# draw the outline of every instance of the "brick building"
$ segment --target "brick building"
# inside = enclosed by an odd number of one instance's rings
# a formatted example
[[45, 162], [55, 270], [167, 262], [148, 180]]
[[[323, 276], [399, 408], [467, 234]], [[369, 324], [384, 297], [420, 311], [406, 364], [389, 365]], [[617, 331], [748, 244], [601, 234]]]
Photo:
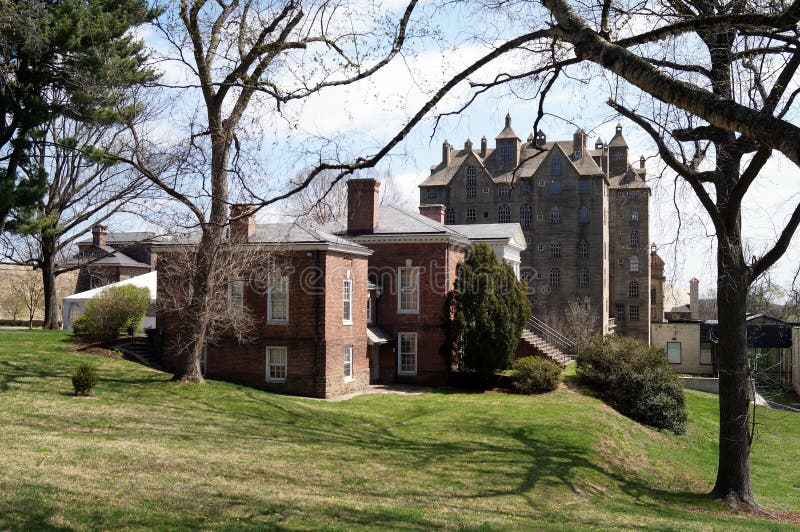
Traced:
[[620, 124], [608, 145], [598, 139], [593, 149], [588, 146], [586, 133], [578, 129], [568, 141], [548, 141], [544, 133], [531, 134], [524, 143], [513, 130], [510, 116], [506, 116], [505, 127], [496, 137], [494, 148], [490, 148], [485, 136], [476, 148], [468, 138], [462, 150], [443, 142], [441, 162], [431, 167], [431, 174], [420, 186], [420, 203], [440, 203], [445, 205], [445, 223], [450, 224], [520, 223], [529, 247], [522, 255], [522, 274], [529, 282], [529, 291], [535, 315], [556, 317], [574, 300], [593, 310], [603, 333], [612, 331], [649, 340], [651, 260], [648, 253], [650, 189], [645, 181], [644, 157], [636, 167], [628, 164], [628, 148]]
[[[475, 242], [487, 242], [507, 261], [514, 263], [525, 246], [518, 224], [509, 224], [475, 234], [473, 239], [443, 224], [444, 206], [435, 205], [420, 206], [420, 213], [378, 204], [379, 183], [372, 179], [348, 180], [348, 222], [317, 229], [305, 226], [302, 221], [291, 224], [256, 224], [253, 216], [241, 216], [231, 224], [230, 233], [249, 248], [263, 252], [264, 261], [280, 261], [279, 274], [271, 273], [265, 289], [244, 280], [230, 283], [227, 295], [229, 309], [246, 308], [253, 312], [259, 325], [255, 342], [238, 343], [233, 337], [206, 347], [203, 368], [206, 375], [279, 392], [328, 398], [364, 388], [368, 383], [394, 383], [443, 384], [447, 376], [447, 361], [439, 351], [443, 340], [442, 311], [447, 291], [453, 286], [457, 265]], [[162, 340], [162, 363], [173, 368], [177, 355], [171, 343], [182, 321], [178, 313], [159, 315], [159, 329]], [[171, 283], [186, 282], [184, 278], [170, 278], [168, 263], [185, 244], [158, 243], [159, 294]]]
[[156, 264], [156, 257], [152, 251], [152, 245], [155, 235], [147, 232], [127, 232], [109, 233], [104, 225], [95, 225], [92, 229], [92, 238], [77, 242], [78, 253], [74, 260], [81, 263], [74, 292], [82, 292], [105, 285], [121, 281], [152, 271]]

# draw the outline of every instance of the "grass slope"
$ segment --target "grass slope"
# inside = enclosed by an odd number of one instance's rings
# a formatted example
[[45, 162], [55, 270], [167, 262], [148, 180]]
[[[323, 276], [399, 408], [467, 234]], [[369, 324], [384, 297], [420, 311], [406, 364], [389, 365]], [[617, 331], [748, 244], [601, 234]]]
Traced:
[[[204, 386], [183, 386], [169, 382], [168, 376], [124, 360], [92, 357], [103, 377], [92, 398], [72, 398], [70, 377], [78, 363], [89, 356], [70, 352], [67, 335], [43, 332], [0, 332], [0, 529], [219, 528], [331, 529], [385, 528], [538, 529], [546, 528], [767, 529], [790, 527], [798, 515], [783, 511], [779, 519], [750, 520], [737, 515], [704, 498], [715, 476], [717, 397], [690, 393], [691, 425], [685, 438], [657, 432], [628, 421], [598, 401], [567, 389], [536, 397], [441, 392], [417, 396], [371, 395], [336, 403], [274, 395], [216, 381]], [[763, 505], [784, 511], [799, 508], [800, 416], [759, 411], [762, 435], [753, 452], [754, 485]]]

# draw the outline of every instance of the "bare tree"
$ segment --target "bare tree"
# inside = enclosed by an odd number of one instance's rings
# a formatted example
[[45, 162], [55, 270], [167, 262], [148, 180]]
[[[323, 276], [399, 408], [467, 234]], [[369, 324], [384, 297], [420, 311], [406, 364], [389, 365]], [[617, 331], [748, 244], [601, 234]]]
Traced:
[[186, 329], [183, 336], [192, 340], [174, 374], [175, 379], [188, 382], [202, 382], [200, 355], [208, 334], [208, 309], [217, 295], [213, 289], [225, 228], [228, 223], [232, 186], [251, 203], [265, 204], [283, 199], [307, 186], [317, 175], [326, 170], [339, 171], [341, 176], [373, 165], [391, 148], [386, 148], [371, 158], [359, 158], [352, 162], [322, 163], [310, 170], [302, 182], [285, 193], [266, 200], [257, 193], [246, 173], [246, 152], [242, 150], [243, 119], [253, 116], [253, 103], [258, 102], [262, 109], [271, 104], [278, 112], [287, 103], [302, 100], [322, 90], [345, 86], [368, 77], [386, 65], [399, 53], [405, 42], [407, 26], [417, 2], [412, 0], [392, 28], [376, 26], [372, 31], [356, 32], [352, 30], [360, 13], [358, 3], [343, 5], [323, 1], [315, 2], [257, 0], [212, 2], [205, 0], [193, 0], [177, 4], [161, 18], [157, 26], [173, 53], [163, 58], [185, 74], [187, 82], [173, 85], [183, 91], [194, 90], [202, 106], [188, 129], [187, 141], [170, 145], [166, 154], [162, 146], [147, 145], [138, 127], [130, 127], [134, 138], [132, 153], [117, 158], [131, 164], [191, 214], [192, 222], [201, 234], [194, 260], [191, 298], [185, 317]]
[[37, 313], [42, 309], [44, 298], [44, 290], [41, 277], [38, 273], [32, 270], [22, 270], [14, 273], [10, 278], [8, 289], [11, 296], [16, 299], [23, 308], [27, 311], [28, 319], [28, 326], [31, 330]]
[[577, 350], [588, 344], [589, 340], [599, 332], [597, 313], [592, 310], [591, 306], [580, 301], [570, 301], [564, 315], [564, 331], [575, 343]]
[[[331, 171], [326, 171], [313, 180], [309, 185], [287, 199], [287, 213], [293, 217], [307, 219], [316, 225], [324, 225], [328, 223], [346, 220], [347, 214], [347, 190], [346, 181], [339, 179], [338, 173]], [[379, 201], [381, 205], [405, 206], [406, 201], [397, 185], [393, 176], [387, 172], [382, 176]], [[301, 175], [292, 181], [291, 186], [296, 186], [301, 183], [305, 176]]]
[[[88, 123], [57, 117], [50, 120], [36, 137], [31, 156], [19, 169], [31, 179], [36, 175], [46, 175], [46, 190], [31, 212], [24, 212], [24, 219], [14, 223], [15, 232], [0, 235], [6, 241], [4, 261], [30, 265], [40, 269], [44, 288], [44, 329], [58, 329], [59, 320], [56, 278], [63, 273], [79, 268], [82, 264], [69, 260], [68, 253], [76, 239], [86, 233], [95, 224], [107, 219], [135, 200], [143, 201], [148, 181], [128, 166], [116, 163], [106, 155], [120, 146], [120, 136], [126, 133], [125, 129], [113, 126]], [[94, 260], [107, 256], [101, 252]]]

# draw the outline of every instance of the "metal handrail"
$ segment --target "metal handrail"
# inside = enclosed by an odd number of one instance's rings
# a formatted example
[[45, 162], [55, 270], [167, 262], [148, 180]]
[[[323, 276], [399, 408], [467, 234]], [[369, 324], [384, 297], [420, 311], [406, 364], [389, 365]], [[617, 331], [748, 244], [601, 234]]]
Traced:
[[533, 315], [528, 318], [527, 327], [531, 332], [537, 335], [550, 344], [569, 356], [575, 356], [575, 346], [574, 342]]

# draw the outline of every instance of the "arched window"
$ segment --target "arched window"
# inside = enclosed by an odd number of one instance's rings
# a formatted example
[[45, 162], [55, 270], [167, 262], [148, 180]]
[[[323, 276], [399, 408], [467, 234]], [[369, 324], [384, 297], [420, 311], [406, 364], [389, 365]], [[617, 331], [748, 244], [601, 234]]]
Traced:
[[639, 260], [638, 256], [631, 256], [630, 259], [630, 272], [638, 272], [639, 270]]
[[550, 287], [560, 287], [560, 281], [561, 279], [560, 274], [560, 270], [557, 268], [552, 268], [550, 271]]
[[586, 269], [581, 269], [578, 273], [578, 278], [577, 283], [579, 288], [586, 288], [588, 285], [588, 270]]
[[578, 215], [578, 219], [580, 224], [586, 224], [590, 223], [590, 212], [588, 207], [584, 206], [579, 208]]
[[561, 222], [561, 218], [559, 209], [555, 206], [550, 212], [550, 223], [553, 224], [560, 224]]
[[524, 228], [529, 228], [531, 224], [532, 213], [530, 206], [526, 205], [521, 205], [520, 210], [519, 217], [521, 226]]
[[579, 244], [579, 248], [578, 253], [580, 258], [588, 258], [589, 256], [589, 245], [587, 241], [585, 240], [581, 240]]
[[631, 281], [628, 286], [629, 290], [629, 297], [632, 298], [638, 298], [639, 296], [639, 285], [637, 281]]
[[561, 244], [556, 242], [550, 244], [550, 258], [561, 258], [562, 254], [561, 253]]
[[639, 244], [639, 233], [636, 229], [630, 233], [630, 246], [633, 250], [634, 249], [638, 248]]
[[448, 224], [455, 224], [455, 212], [453, 208], [448, 208], [445, 213], [445, 223]]
[[498, 209], [498, 223], [511, 223], [511, 208], [507, 205], [501, 205]]
[[562, 176], [562, 160], [560, 156], [554, 155], [551, 159], [551, 176]]

